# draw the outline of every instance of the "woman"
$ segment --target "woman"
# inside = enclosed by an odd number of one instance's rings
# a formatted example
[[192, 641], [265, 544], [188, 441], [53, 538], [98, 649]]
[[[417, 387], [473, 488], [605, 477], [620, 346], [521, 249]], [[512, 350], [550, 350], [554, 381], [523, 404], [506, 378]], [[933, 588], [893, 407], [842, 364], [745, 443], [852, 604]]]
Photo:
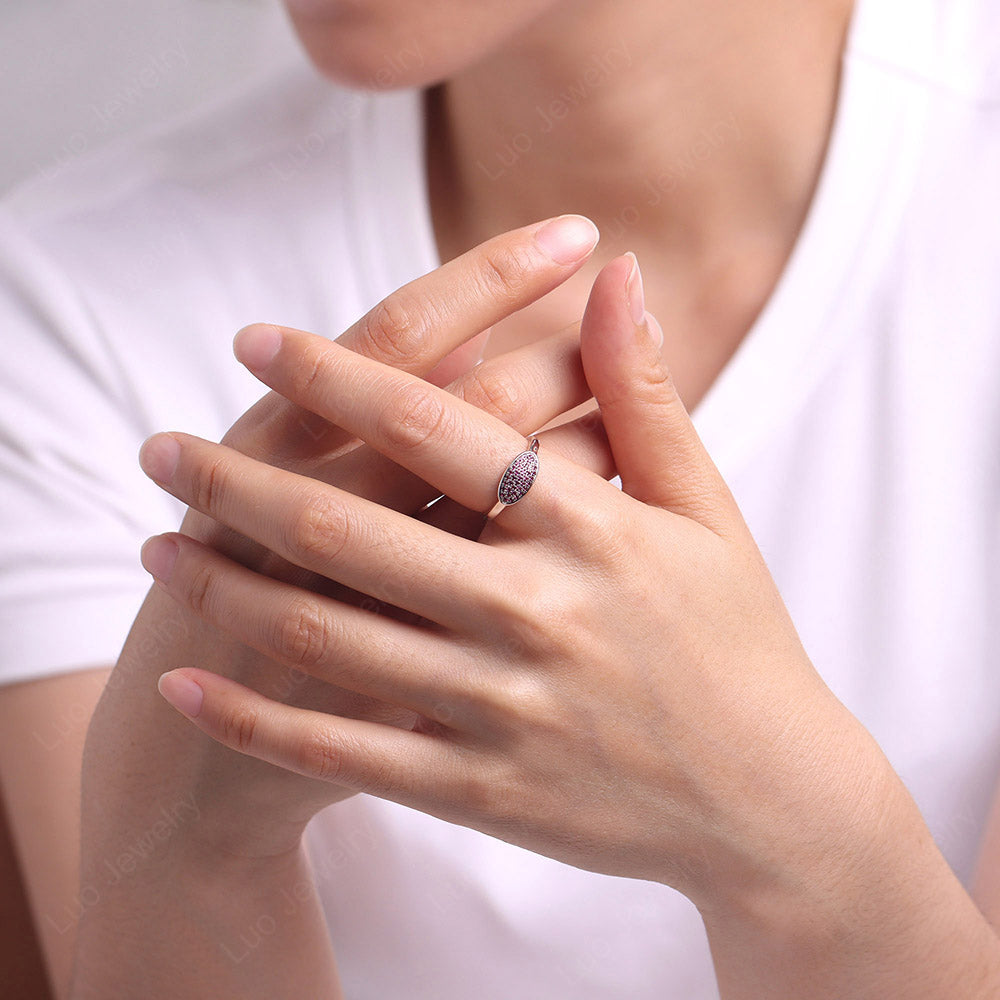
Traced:
[[[344, 213], [335, 287], [360, 303], [435, 247], [447, 266], [405, 286], [353, 325], [339, 347], [294, 331], [252, 326], [237, 338], [239, 359], [277, 392], [248, 413], [218, 446], [174, 434], [143, 449], [146, 472], [194, 510], [177, 536], [150, 544], [144, 562], [157, 578], [95, 712], [84, 761], [82, 871], [74, 995], [338, 995], [337, 964], [348, 995], [714, 996], [778, 996], [991, 995], [1000, 981], [990, 843], [972, 899], [972, 857], [984, 830], [999, 741], [990, 658], [995, 457], [996, 298], [975, 270], [999, 255], [994, 227], [982, 223], [998, 156], [987, 5], [912, 7], [904, 25], [881, 3], [629, 5], [532, 1], [499, 9], [288, 4], [311, 59], [328, 75], [355, 86], [426, 87], [427, 228], [413, 222], [420, 195], [389, 195], [384, 164], [403, 164], [415, 106], [396, 96], [342, 100], [300, 155], [219, 162], [233, 204], [248, 208], [270, 166], [278, 200], [341, 191], [332, 156], [373, 220]], [[251, 280], [228, 262], [244, 218], [218, 211], [230, 242], [221, 245], [210, 211], [197, 246], [160, 244], [152, 267], [221, 267], [223, 281], [184, 285], [185, 305], [247, 300], [261, 275], [305, 308], [320, 269], [297, 238], [316, 235], [305, 212], [259, 233], [306, 270], [281, 267], [274, 247], [245, 249]], [[482, 526], [503, 469], [537, 430], [594, 394], [602, 415], [538, 435], [538, 477], [518, 503]], [[182, 330], [141, 366], [158, 383], [208, 389], [203, 345]], [[183, 224], [222, 195], [196, 177], [171, 204]], [[567, 867], [351, 791], [383, 796], [575, 866]], [[463, 375], [475, 354], [451, 352], [492, 327], [485, 364]], [[100, 398], [126, 397], [148, 424], [147, 397], [124, 379]], [[962, 329], [962, 352], [944, 353], [946, 319]], [[426, 387], [416, 376], [451, 385], [473, 408]], [[162, 673], [161, 692], [209, 734], [199, 734], [152, 689]], [[589, 215], [604, 235], [596, 254], [586, 224], [566, 211]], [[620, 472], [620, 494], [600, 478]]]

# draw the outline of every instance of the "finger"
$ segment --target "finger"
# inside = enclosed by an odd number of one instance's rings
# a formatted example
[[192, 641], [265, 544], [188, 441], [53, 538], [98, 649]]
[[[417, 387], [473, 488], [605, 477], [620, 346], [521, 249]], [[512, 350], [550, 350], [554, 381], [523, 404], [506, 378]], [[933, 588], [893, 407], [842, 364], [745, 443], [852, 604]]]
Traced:
[[[579, 355], [579, 325], [575, 324], [543, 340], [482, 363], [448, 386], [448, 391], [457, 397], [498, 418], [525, 436], [591, 398]], [[330, 482], [351, 483], [350, 491], [386, 506], [412, 513], [438, 496], [438, 492], [416, 475], [403, 469], [389, 458], [365, 446], [310, 471], [315, 478]]]
[[[595, 225], [583, 216], [566, 215], [505, 233], [491, 239], [391, 293], [337, 339], [339, 344], [361, 355], [408, 372], [425, 375], [465, 344], [514, 312], [537, 300], [570, 277], [594, 251], [599, 235]], [[245, 356], [241, 358], [253, 371], [264, 365], [264, 358]], [[292, 329], [256, 323], [250, 329], [262, 326], [291, 333]], [[300, 362], [308, 369], [309, 359]]]
[[694, 519], [719, 533], [732, 523], [736, 506], [729, 490], [697, 434], [661, 356], [661, 333], [658, 323], [645, 309], [641, 278], [634, 255], [629, 254], [613, 260], [597, 275], [581, 325], [581, 353], [586, 376], [602, 413], [604, 427], [625, 492], [639, 500]]
[[453, 747], [441, 738], [366, 721], [341, 718], [276, 702], [231, 679], [201, 669], [187, 667], [162, 674], [157, 685], [164, 698], [212, 739], [234, 750], [305, 776], [432, 811], [436, 802], [460, 797], [464, 765]]
[[[257, 376], [290, 399], [309, 408], [352, 433], [447, 496], [473, 510], [487, 511], [495, 505], [498, 480], [513, 458], [527, 447], [526, 439], [497, 418], [412, 375], [359, 356], [340, 346], [301, 332], [254, 329], [244, 330], [237, 342], [238, 356], [260, 360], [269, 355], [272, 360], [256, 370]], [[526, 531], [544, 527], [559, 511], [559, 489], [573, 488], [575, 468], [568, 463], [558, 464], [558, 455], [543, 463], [532, 489], [531, 513], [518, 504], [512, 507], [506, 521]], [[310, 359], [308, 369], [301, 366], [302, 357]]]
[[456, 670], [451, 657], [443, 655], [442, 636], [375, 612], [378, 607], [353, 607], [252, 571], [209, 547], [175, 532], [148, 539], [142, 550], [142, 565], [174, 600], [208, 623], [277, 662], [341, 687], [433, 717], [443, 703], [449, 704], [453, 721], [464, 718], [477, 687], [475, 670]]
[[338, 339], [340, 344], [362, 355], [411, 373], [425, 374], [457, 348], [513, 312], [523, 308], [564, 282], [592, 254], [600, 235], [591, 221], [579, 215], [566, 215], [504, 233], [485, 242], [430, 273], [407, 284], [385, 298]]
[[158, 434], [146, 441], [140, 453], [140, 462], [147, 475], [182, 502], [260, 544], [292, 564], [453, 629], [464, 627], [469, 607], [489, 606], [491, 592], [503, 583], [504, 568], [501, 556], [488, 548], [436, 530], [412, 518], [313, 479], [261, 463], [227, 447], [184, 434]]
[[[610, 479], [617, 474], [599, 410], [595, 407], [576, 419], [563, 423], [537, 435], [540, 443], [540, 453], [546, 456], [556, 453], [578, 466], [589, 470], [604, 479]], [[487, 522], [482, 513], [469, 510], [447, 497], [443, 497], [435, 503], [414, 516], [447, 532], [470, 539], [480, 537]]]
[[[422, 376], [432, 375], [436, 385], [453, 379], [461, 372], [472, 367], [481, 355], [490, 326], [546, 294], [576, 272], [594, 250], [600, 236], [594, 224], [582, 216], [565, 215], [500, 234], [388, 295], [337, 340], [356, 353]], [[349, 437], [308, 411], [270, 393], [232, 428], [225, 439], [228, 444], [255, 456], [282, 455], [290, 462], [313, 453], [319, 440], [327, 448], [346, 443]], [[465, 346], [474, 339], [477, 346]]]

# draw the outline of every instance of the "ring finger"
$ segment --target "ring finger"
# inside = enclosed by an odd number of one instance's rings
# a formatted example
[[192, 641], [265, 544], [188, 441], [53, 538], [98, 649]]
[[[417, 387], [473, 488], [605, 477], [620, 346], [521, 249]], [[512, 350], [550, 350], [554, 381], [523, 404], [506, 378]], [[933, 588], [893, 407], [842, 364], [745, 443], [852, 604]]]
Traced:
[[191, 609], [201, 619], [283, 665], [299, 669], [326, 682], [406, 708], [458, 728], [469, 711], [470, 695], [477, 686], [469, 664], [475, 661], [451, 635], [446, 640], [433, 631], [330, 599], [254, 572], [201, 543], [175, 532], [149, 539], [142, 550], [143, 565], [174, 600]]
[[[482, 363], [446, 387], [450, 393], [499, 419], [525, 436], [591, 398], [579, 354], [579, 323], [543, 340]], [[326, 482], [349, 483], [351, 492], [397, 510], [412, 514], [440, 494], [414, 473], [402, 468], [390, 458], [364, 445], [311, 471], [311, 475]]]
[[[283, 395], [353, 433], [395, 463], [403, 466], [438, 490], [469, 509], [486, 512], [495, 505], [498, 479], [511, 460], [526, 448], [525, 437], [495, 417], [414, 376], [389, 367], [303, 332], [251, 327], [237, 339], [237, 353], [258, 377]], [[529, 513], [516, 519], [522, 530], [547, 533], [560, 517], [560, 491], [581, 494], [587, 487], [580, 475], [588, 472], [555, 454], [547, 453], [533, 490]], [[508, 514], [506, 525], [516, 525]]]

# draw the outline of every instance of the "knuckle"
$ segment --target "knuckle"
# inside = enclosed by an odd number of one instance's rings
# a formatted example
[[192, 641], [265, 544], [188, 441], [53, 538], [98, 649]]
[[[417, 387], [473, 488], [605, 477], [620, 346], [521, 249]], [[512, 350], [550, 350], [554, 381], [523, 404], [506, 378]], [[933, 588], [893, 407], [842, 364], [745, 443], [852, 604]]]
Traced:
[[382, 439], [391, 449], [405, 453], [417, 450], [440, 432], [447, 419], [447, 409], [443, 403], [429, 388], [415, 383], [399, 393], [392, 406], [385, 409], [379, 417], [378, 432]]
[[492, 297], [499, 297], [501, 301], [517, 300], [521, 297], [530, 281], [530, 277], [537, 269], [536, 257], [530, 248], [520, 243], [501, 242], [485, 248], [480, 259], [479, 278], [485, 293]]
[[328, 355], [321, 349], [310, 349], [300, 358], [292, 374], [293, 390], [297, 399], [306, 399], [311, 397], [318, 387], [324, 383], [330, 360]]
[[293, 518], [288, 529], [287, 547], [294, 556], [331, 561], [336, 560], [350, 542], [354, 530], [349, 516], [343, 507], [331, 501], [305, 503], [297, 516]]
[[[519, 607], [509, 604], [507, 613], [509, 630], [507, 642], [511, 660], [523, 662], [537, 661], [552, 666], [570, 660], [587, 628], [587, 614], [586, 603], [579, 595], [577, 587], [569, 581], [556, 581], [537, 578], [522, 588], [524, 596]], [[522, 690], [519, 696], [530, 702], [531, 690]]]
[[219, 511], [224, 497], [226, 478], [226, 463], [224, 458], [218, 457], [212, 459], [200, 470], [193, 483], [192, 506], [205, 513], [213, 514]]
[[648, 406], [653, 412], [653, 418], [674, 425], [678, 423], [686, 424], [689, 419], [686, 408], [678, 393], [670, 370], [665, 366], [657, 365], [643, 375], [632, 388], [632, 405]]
[[629, 549], [630, 533], [623, 529], [620, 512], [612, 505], [583, 503], [563, 512], [564, 523], [560, 526], [578, 558], [588, 566], [619, 566], [623, 561], [627, 563], [632, 554]]
[[395, 366], [403, 362], [412, 363], [421, 346], [427, 343], [429, 324], [426, 305], [404, 288], [395, 292], [376, 305], [361, 321], [361, 352], [374, 359]]
[[458, 785], [463, 806], [471, 816], [489, 819], [496, 819], [499, 812], [498, 803], [500, 787], [496, 782], [492, 774], [483, 775], [475, 772], [471, 772], [463, 776]]
[[192, 611], [199, 617], [212, 622], [217, 588], [217, 579], [215, 569], [209, 564], [203, 563], [196, 566], [193, 571], [186, 590], [187, 602]]
[[485, 708], [481, 709], [484, 719], [503, 732], [525, 733], [539, 728], [539, 723], [552, 717], [552, 705], [547, 686], [547, 677], [537, 669], [520, 666], [511, 666], [500, 687], [490, 693], [490, 697], [485, 700]]
[[258, 710], [240, 704], [220, 709], [217, 721], [217, 728], [221, 741], [226, 745], [242, 753], [251, 753], [254, 748], [259, 719]]
[[347, 771], [346, 766], [347, 754], [343, 735], [336, 736], [324, 727], [317, 726], [310, 730], [303, 740], [300, 749], [299, 766], [304, 773], [320, 780], [336, 784], [346, 783]]
[[471, 374], [469, 384], [462, 390], [462, 398], [481, 409], [494, 415], [512, 427], [521, 427], [526, 423], [529, 412], [528, 399], [520, 386], [515, 386], [509, 376], [504, 372], [490, 371], [481, 371], [477, 369]]
[[624, 405], [633, 410], [637, 407], [652, 407], [651, 419], [676, 419], [677, 408], [683, 409], [683, 403], [679, 397], [669, 366], [657, 364], [636, 371], [628, 371], [604, 386], [601, 395], [602, 406], [607, 407]]
[[663, 363], [659, 363], [651, 367], [648, 376], [648, 383], [657, 389], [660, 397], [666, 396], [677, 403], [683, 405], [678, 394], [670, 366]]
[[524, 816], [524, 772], [518, 765], [502, 760], [492, 760], [483, 765], [465, 771], [453, 779], [464, 809], [470, 815], [493, 826], [510, 831], [518, 816]]
[[275, 643], [280, 659], [308, 672], [314, 670], [327, 660], [332, 644], [332, 638], [327, 618], [310, 602], [300, 601], [286, 614], [282, 616], [278, 624]]

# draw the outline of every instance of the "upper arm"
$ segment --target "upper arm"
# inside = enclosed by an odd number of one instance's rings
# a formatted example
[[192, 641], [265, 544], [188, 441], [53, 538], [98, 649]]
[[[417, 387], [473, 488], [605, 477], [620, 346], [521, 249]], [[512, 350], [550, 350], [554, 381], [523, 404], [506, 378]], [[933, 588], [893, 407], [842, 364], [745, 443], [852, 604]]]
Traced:
[[971, 895], [981, 911], [996, 931], [1000, 935], [1000, 788], [998, 788], [980, 847], [979, 855], [971, 889]]
[[0, 793], [0, 883], [3, 887], [0, 897], [0, 925], [4, 930], [0, 938], [0, 980], [11, 994], [23, 1000], [52, 1000], [52, 997], [24, 887], [3, 806], [3, 797]]
[[42, 951], [56, 997], [66, 996], [79, 909], [93, 901], [94, 893], [79, 891], [80, 772], [84, 739], [90, 718], [110, 671], [110, 666], [64, 674], [0, 687], [0, 778], [8, 824]]

